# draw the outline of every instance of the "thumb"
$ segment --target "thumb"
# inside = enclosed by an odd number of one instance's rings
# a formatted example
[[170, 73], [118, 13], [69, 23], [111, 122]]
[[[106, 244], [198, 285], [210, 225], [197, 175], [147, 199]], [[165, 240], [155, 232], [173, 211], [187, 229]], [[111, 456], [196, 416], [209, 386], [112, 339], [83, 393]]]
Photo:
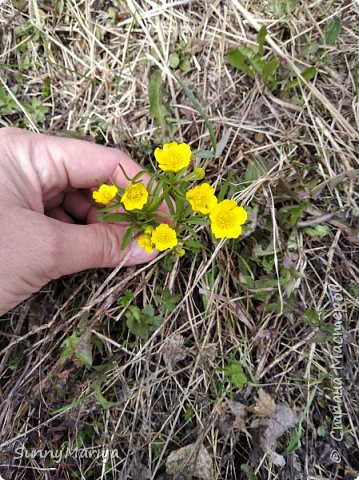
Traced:
[[158, 253], [157, 250], [150, 254], [137, 245], [137, 241], [133, 240], [129, 247], [123, 250], [120, 249], [121, 242], [126, 232], [127, 228], [123, 226], [100, 223], [85, 225], [79, 225], [62, 223], [58, 227], [58, 238], [61, 254], [57, 260], [58, 276], [66, 275], [92, 268], [98, 268], [115, 267], [127, 257], [125, 265], [130, 266], [148, 262], [156, 257]]

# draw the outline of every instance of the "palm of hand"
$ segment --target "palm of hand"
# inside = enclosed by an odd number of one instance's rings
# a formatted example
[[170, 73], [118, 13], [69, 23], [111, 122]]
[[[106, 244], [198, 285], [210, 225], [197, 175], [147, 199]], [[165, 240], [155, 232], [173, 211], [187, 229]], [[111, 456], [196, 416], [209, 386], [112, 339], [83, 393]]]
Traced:
[[[0, 315], [38, 290], [50, 280], [89, 268], [114, 267], [128, 254], [127, 265], [133, 265], [153, 259], [155, 254], [150, 255], [138, 249], [135, 243], [130, 251], [121, 252], [118, 247], [125, 231], [124, 227], [96, 222], [96, 209], [86, 193], [88, 189], [96, 187], [96, 180], [103, 182], [112, 180], [123, 187], [126, 183], [117, 164], [122, 164], [130, 176], [134, 176], [140, 168], [122, 152], [83, 141], [45, 136], [11, 128], [2, 128], [0, 134]], [[75, 224], [74, 218], [84, 221], [85, 225]]]

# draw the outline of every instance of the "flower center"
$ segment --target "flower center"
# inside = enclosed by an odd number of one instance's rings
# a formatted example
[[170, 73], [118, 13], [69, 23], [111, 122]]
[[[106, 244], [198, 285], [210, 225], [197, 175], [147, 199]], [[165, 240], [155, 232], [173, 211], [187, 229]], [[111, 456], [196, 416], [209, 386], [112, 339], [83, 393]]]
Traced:
[[173, 154], [172, 153], [169, 157], [169, 162], [172, 167], [173, 168], [177, 168], [179, 165], [179, 159], [177, 155]]
[[141, 192], [136, 189], [133, 189], [129, 191], [128, 194], [129, 199], [133, 200], [137, 200], [137, 199], [141, 198], [142, 195]]
[[231, 214], [231, 212], [226, 212], [228, 213], [222, 213], [222, 215], [218, 217], [217, 218], [218, 225], [223, 229], [228, 229], [232, 227], [233, 225], [233, 217]]
[[196, 194], [195, 201], [196, 203], [202, 205], [207, 205], [208, 201], [208, 196], [199, 194], [197, 196]]
[[163, 233], [159, 235], [159, 241], [162, 243], [168, 243], [170, 239], [169, 235], [165, 233]]

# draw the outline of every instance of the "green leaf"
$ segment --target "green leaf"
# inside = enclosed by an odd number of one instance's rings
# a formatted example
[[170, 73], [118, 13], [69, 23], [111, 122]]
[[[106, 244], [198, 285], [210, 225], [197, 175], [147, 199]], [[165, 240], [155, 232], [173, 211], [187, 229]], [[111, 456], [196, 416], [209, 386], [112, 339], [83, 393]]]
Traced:
[[224, 374], [227, 376], [233, 386], [234, 385], [236, 388], [241, 389], [247, 382], [247, 378], [243, 370], [243, 368], [240, 364], [235, 362], [230, 362], [224, 369]]
[[254, 57], [250, 59], [250, 64], [253, 66], [254, 70], [255, 71], [260, 74], [261, 77], [263, 77], [263, 72], [264, 66], [265, 64], [263, 59], [258, 56], [254, 56]]
[[162, 295], [156, 295], [156, 299], [160, 305], [160, 311], [164, 313], [164, 312], [168, 311], [170, 312], [174, 311], [174, 310], [181, 299], [181, 296], [177, 294], [171, 294], [168, 288], [167, 287], [163, 290]]
[[122, 172], [122, 173], [126, 179], [127, 180], [130, 182], [133, 180], [129, 177], [128, 177], [126, 172], [120, 162], [118, 165]]
[[91, 332], [89, 332], [84, 334], [79, 338], [77, 346], [75, 352], [76, 358], [80, 365], [84, 365], [90, 367], [91, 367], [93, 362], [92, 349], [92, 336]]
[[171, 217], [171, 216], [174, 217], [176, 213], [175, 210], [172, 199], [168, 196], [166, 196], [165, 199], [165, 201], [170, 213], [170, 215], [167, 214], [163, 212], [160, 212], [159, 214], [166, 218]]
[[221, 138], [217, 143], [216, 151], [215, 152], [215, 156], [221, 156], [223, 152], [227, 146], [232, 132], [232, 128], [230, 128], [225, 130], [224, 130], [223, 134]]
[[231, 172], [230, 172], [227, 177], [218, 195], [218, 201], [221, 202], [224, 198], [227, 192], [233, 177], [233, 173]]
[[201, 251], [206, 249], [206, 247], [198, 241], [192, 238], [185, 241], [185, 245], [188, 249], [194, 253], [197, 253]]
[[183, 415], [183, 417], [185, 421], [189, 421], [194, 417], [194, 413], [193, 409], [189, 406], [188, 406], [185, 411]]
[[87, 334], [83, 334], [79, 331], [75, 331], [74, 333], [63, 341], [61, 345], [62, 351], [59, 360], [59, 364], [64, 364], [68, 359], [73, 359], [81, 366], [92, 366], [92, 352], [91, 333]]
[[112, 22], [115, 22], [117, 18], [117, 9], [113, 7], [110, 6], [107, 11], [107, 14], [109, 18]]
[[43, 81], [44, 82], [42, 87], [41, 90], [42, 95], [44, 98], [48, 98], [50, 96], [51, 90], [51, 78], [47, 76]]
[[255, 281], [255, 285], [253, 298], [260, 301], [267, 302], [278, 289], [278, 279], [264, 276], [259, 279]]
[[[175, 214], [169, 214], [164, 212], [160, 210], [153, 210], [155, 211], [151, 211], [151, 213], [152, 215], [161, 217], [165, 218], [169, 218], [173, 219], [174, 215]], [[166, 200], [166, 205], [168, 200], [169, 202], [169, 200], [166, 196], [165, 202]]]
[[118, 298], [117, 304], [125, 308], [126, 307], [130, 304], [134, 297], [134, 295], [132, 291], [128, 289], [127, 289], [119, 299]]
[[266, 273], [270, 273], [274, 270], [275, 262], [274, 256], [269, 256], [267, 257], [263, 257], [261, 261], [261, 264]]
[[135, 225], [130, 225], [132, 226], [129, 226], [122, 240], [120, 248], [123, 250], [130, 244], [133, 238], [135, 233], [136, 227]]
[[290, 221], [291, 226], [294, 226], [297, 222], [303, 211], [306, 207], [306, 204], [302, 204], [300, 205], [295, 207], [291, 210]]
[[208, 225], [208, 220], [206, 217], [194, 216], [185, 221], [186, 224], [193, 225]]
[[270, 0], [269, 5], [268, 3], [269, 9], [272, 12], [276, 18], [280, 18], [284, 15], [292, 13], [295, 9], [296, 7], [296, 0]]
[[264, 169], [260, 164], [255, 158], [253, 158], [249, 160], [244, 177], [244, 181], [247, 183], [251, 183], [262, 176], [266, 173]]
[[142, 310], [141, 314], [142, 313], [143, 320], [149, 328], [150, 331], [154, 331], [161, 325], [163, 320], [161, 316], [156, 316], [154, 313], [154, 309], [152, 305], [148, 305]]
[[249, 61], [258, 54], [258, 46], [246, 45], [239, 45], [237, 48], [239, 52], [241, 52], [244, 57]]
[[23, 105], [24, 107], [32, 117], [35, 123], [44, 123], [46, 114], [48, 113], [49, 109], [49, 107], [43, 105], [43, 102], [36, 97], [32, 97], [31, 102], [25, 102]]
[[302, 316], [304, 321], [309, 324], [313, 325], [318, 326], [320, 322], [320, 318], [318, 313], [314, 310], [309, 309], [305, 311]]
[[128, 214], [124, 213], [109, 213], [111, 214], [106, 214], [101, 217], [104, 220], [110, 222], [126, 222], [130, 223], [132, 219], [132, 216]]
[[284, 91], [287, 91], [298, 86], [299, 84], [303, 83], [303, 80], [307, 81], [307, 82], [314, 78], [318, 70], [314, 67], [309, 67], [303, 71], [298, 78], [295, 79], [287, 83], [285, 87], [284, 86]]
[[[10, 115], [17, 112], [19, 108], [15, 101], [5, 90], [3, 86], [0, 86], [0, 113], [3, 115]], [[17, 91], [12, 88], [13, 92], [15, 96]]]
[[8, 364], [9, 369], [14, 370], [15, 370], [20, 366], [21, 362], [25, 355], [25, 346], [20, 345], [17, 349], [13, 350], [12, 351], [9, 359]]
[[300, 424], [299, 426], [294, 428], [292, 432], [292, 436], [290, 441], [286, 448], [285, 453], [287, 455], [301, 448], [302, 443], [301, 445], [302, 428]]
[[243, 54], [238, 47], [229, 50], [226, 55], [226, 58], [229, 64], [235, 68], [239, 69], [240, 70], [245, 74], [251, 78], [254, 79], [255, 77], [254, 73], [248, 65], [247, 60], [247, 59]]
[[264, 64], [262, 72], [264, 82], [271, 79], [278, 68], [280, 64], [279, 59], [274, 59]]
[[130, 305], [126, 314], [128, 317], [131, 316], [137, 321], [139, 322], [141, 319], [141, 312], [140, 308], [134, 305]]
[[180, 70], [185, 73], [191, 68], [191, 64], [189, 59], [188, 58], [184, 58], [179, 65]]
[[51, 414], [54, 415], [61, 413], [63, 413], [67, 411], [77, 407], [83, 403], [89, 396], [87, 393], [86, 395], [82, 395], [80, 398], [64, 406], [57, 409], [51, 410]]
[[145, 339], [148, 337], [149, 333], [155, 331], [161, 324], [163, 320], [161, 316], [154, 315], [154, 310], [152, 305], [147, 305], [142, 311], [136, 306], [130, 305], [126, 311], [125, 315], [127, 319], [126, 324], [129, 330], [135, 335]]
[[194, 158], [201, 159], [209, 159], [214, 157], [215, 156], [214, 152], [206, 150], [197, 150], [193, 152], [192, 153], [192, 159], [196, 159]]
[[247, 479], [248, 480], [258, 480], [257, 476], [256, 476], [254, 471], [252, 467], [248, 464], [242, 464], [240, 468], [242, 472], [246, 475]]
[[178, 54], [174, 52], [169, 55], [169, 65], [172, 69], [176, 69], [179, 66], [180, 62], [180, 58]]
[[165, 257], [163, 258], [161, 266], [165, 272], [169, 272], [168, 273], [173, 271], [174, 264], [176, 260], [176, 256], [174, 255], [168, 254], [170, 255], [165, 255]]
[[304, 230], [306, 234], [312, 237], [315, 237], [320, 236], [318, 237], [323, 237], [327, 236], [330, 232], [330, 228], [328, 225], [324, 224], [322, 225], [317, 225], [313, 227], [306, 227]]
[[166, 116], [168, 116], [168, 112], [165, 106], [161, 89], [161, 79], [162, 73], [160, 69], [155, 69], [149, 79], [148, 90], [149, 99], [150, 107], [150, 117], [154, 120], [155, 124], [165, 129], [166, 123]]
[[[255, 246], [253, 250], [253, 254], [255, 258], [261, 257], [270, 256], [274, 255], [274, 248], [273, 239], [271, 238], [265, 248], [263, 248], [261, 244], [257, 243]], [[276, 252], [278, 252], [280, 247], [276, 247]]]
[[349, 287], [349, 292], [357, 299], [359, 299], [359, 284], [354, 284]]
[[152, 200], [150, 204], [148, 205], [148, 209], [151, 210], [155, 209], [159, 206], [159, 202], [158, 201], [161, 191], [163, 188], [163, 181], [162, 179], [158, 180], [158, 181], [154, 190], [152, 193]]
[[132, 179], [132, 183], [136, 183], [140, 178], [141, 177], [146, 174], [148, 174], [148, 171], [144, 170], [142, 170], [138, 172]]
[[304, 70], [301, 74], [301, 78], [305, 80], [306, 81], [308, 81], [315, 77], [317, 71], [316, 67], [308, 67], [308, 68]]
[[264, 46], [267, 34], [267, 30], [265, 26], [262, 26], [258, 32], [257, 36], [258, 40], [258, 53], [260, 57], [262, 57], [264, 53]]
[[148, 327], [144, 322], [136, 320], [133, 316], [129, 316], [125, 315], [127, 316], [126, 324], [131, 333], [141, 338], [145, 339], [149, 336], [149, 331]]
[[328, 24], [325, 30], [325, 44], [328, 45], [334, 45], [336, 42], [340, 34], [341, 28], [341, 23], [339, 18], [333, 18]]
[[102, 394], [100, 389], [100, 385], [97, 385], [95, 389], [95, 397], [97, 401], [102, 407], [102, 408], [106, 410], [113, 406], [117, 405], [116, 404], [115, 402], [108, 401]]
[[183, 80], [174, 73], [175, 78], [179, 83], [184, 91], [186, 95], [192, 103], [194, 107], [203, 119], [206, 126], [209, 132], [211, 144], [214, 152], [216, 149], [216, 145], [217, 145], [215, 133], [213, 128], [203, 108], [191, 90]]
[[35, 28], [30, 20], [26, 22], [19, 25], [15, 28], [15, 35], [18, 37], [20, 37], [31, 34], [33, 33]]
[[280, 225], [285, 228], [288, 222], [291, 227], [295, 226], [301, 215], [306, 208], [308, 208], [308, 204], [305, 202], [300, 203], [302, 204], [297, 205], [293, 205], [282, 207], [279, 211], [279, 219]]

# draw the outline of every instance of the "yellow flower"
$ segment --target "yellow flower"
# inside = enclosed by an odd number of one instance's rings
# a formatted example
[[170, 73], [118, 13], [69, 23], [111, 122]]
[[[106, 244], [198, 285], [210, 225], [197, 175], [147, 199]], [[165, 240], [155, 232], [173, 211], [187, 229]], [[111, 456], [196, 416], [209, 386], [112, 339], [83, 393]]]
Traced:
[[166, 224], [161, 224], [156, 227], [152, 233], [152, 237], [151, 238], [152, 242], [159, 251], [163, 251], [175, 247], [178, 243], [176, 232], [173, 228], [170, 227]]
[[186, 198], [191, 205], [193, 211], [198, 213], [207, 214], [217, 205], [217, 199], [214, 193], [214, 188], [207, 183], [203, 183], [187, 191]]
[[134, 183], [125, 188], [124, 194], [122, 195], [121, 200], [125, 206], [126, 210], [130, 211], [136, 209], [142, 209], [146, 203], [148, 199], [148, 192], [145, 186], [141, 183]]
[[202, 180], [204, 178], [205, 174], [205, 170], [201, 167], [195, 167], [193, 171], [194, 175], [196, 176], [198, 180]]
[[190, 162], [192, 153], [189, 145], [185, 143], [179, 144], [175, 142], [163, 145], [163, 149], [157, 147], [154, 152], [154, 156], [159, 164], [160, 169], [166, 172], [177, 172], [188, 166]]
[[99, 203], [105, 205], [109, 204], [113, 199], [116, 195], [119, 189], [115, 186], [111, 186], [104, 184], [102, 184], [97, 190], [93, 192], [92, 196], [96, 203]]
[[148, 253], [152, 253], [154, 250], [154, 249], [151, 238], [149, 235], [143, 234], [144, 235], [140, 235], [137, 240], [138, 245], [142, 248]]
[[212, 232], [217, 239], [224, 238], [237, 238], [240, 236], [242, 229], [241, 225], [247, 220], [247, 214], [244, 208], [238, 206], [236, 201], [227, 199], [220, 202], [211, 210], [210, 214], [211, 228]]

